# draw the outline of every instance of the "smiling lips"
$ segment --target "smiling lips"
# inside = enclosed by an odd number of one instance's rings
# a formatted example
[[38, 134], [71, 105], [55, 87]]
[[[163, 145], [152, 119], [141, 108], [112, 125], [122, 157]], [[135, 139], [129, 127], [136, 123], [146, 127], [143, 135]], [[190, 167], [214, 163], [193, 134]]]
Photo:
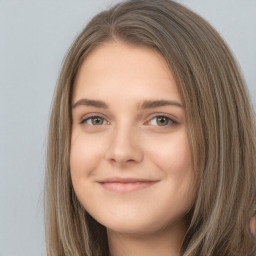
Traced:
[[151, 186], [159, 181], [160, 180], [153, 180], [155, 181], [143, 179], [129, 178], [109, 178], [99, 182], [99, 184], [105, 188], [106, 189], [111, 191], [123, 193], [128, 192], [130, 192], [143, 189], [148, 187]]

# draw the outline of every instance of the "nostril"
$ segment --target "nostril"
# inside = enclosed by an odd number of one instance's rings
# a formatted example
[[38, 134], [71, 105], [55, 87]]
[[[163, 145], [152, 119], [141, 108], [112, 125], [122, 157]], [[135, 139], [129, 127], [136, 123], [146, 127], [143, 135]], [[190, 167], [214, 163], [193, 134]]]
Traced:
[[112, 161], [110, 162], [123, 164], [126, 163], [133, 163], [137, 161], [135, 159], [131, 159], [119, 158], [111, 158], [110, 160]]
[[132, 143], [132, 141], [130, 140], [125, 140], [122, 136], [122, 138], [116, 136], [114, 141], [106, 148], [105, 157], [108, 161], [111, 161], [111, 163], [128, 164], [134, 163], [142, 161], [143, 157], [143, 151], [141, 147], [141, 146], [136, 143]]

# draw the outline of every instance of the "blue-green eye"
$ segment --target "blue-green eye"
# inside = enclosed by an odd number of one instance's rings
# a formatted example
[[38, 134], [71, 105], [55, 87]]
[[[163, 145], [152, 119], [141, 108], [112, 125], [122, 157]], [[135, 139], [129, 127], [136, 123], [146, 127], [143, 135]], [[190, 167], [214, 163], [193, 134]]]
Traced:
[[157, 116], [153, 118], [152, 118], [149, 123], [152, 125], [157, 126], [167, 126], [172, 124], [175, 123], [172, 119], [166, 116]]
[[107, 124], [107, 121], [103, 118], [99, 116], [92, 116], [90, 117], [85, 119], [81, 121], [81, 124], [87, 123], [86, 124], [94, 126], [98, 126], [102, 125]]

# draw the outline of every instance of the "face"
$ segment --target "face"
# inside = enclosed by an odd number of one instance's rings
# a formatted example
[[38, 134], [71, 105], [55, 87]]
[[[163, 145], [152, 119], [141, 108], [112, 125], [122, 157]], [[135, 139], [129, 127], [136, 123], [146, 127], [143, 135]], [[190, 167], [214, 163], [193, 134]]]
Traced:
[[85, 60], [77, 76], [74, 88], [72, 103], [72, 116], [73, 120], [72, 129], [70, 166], [73, 186], [78, 199], [90, 215], [103, 225], [112, 230], [127, 233], [137, 233], [154, 232], [161, 229], [170, 227], [184, 220], [184, 216], [192, 205], [194, 193], [194, 180], [190, 153], [186, 129], [184, 110], [176, 84], [169, 69], [163, 57], [155, 51], [147, 48], [130, 46], [119, 42], [108, 42], [95, 49]]

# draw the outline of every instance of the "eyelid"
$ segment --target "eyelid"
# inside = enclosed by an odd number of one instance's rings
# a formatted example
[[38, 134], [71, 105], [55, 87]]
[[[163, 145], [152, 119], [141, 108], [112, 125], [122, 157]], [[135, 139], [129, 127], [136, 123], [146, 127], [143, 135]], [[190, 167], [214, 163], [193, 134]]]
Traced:
[[81, 124], [85, 123], [88, 119], [95, 117], [99, 117], [103, 119], [108, 123], [106, 124], [110, 124], [110, 123], [104, 115], [100, 113], [94, 112], [92, 113], [90, 113], [85, 115], [80, 119], [79, 123]]
[[[161, 113], [155, 113], [151, 115], [150, 116], [147, 120], [149, 121], [146, 121], [146, 123], [147, 124], [155, 118], [160, 117], [165, 117], [171, 120], [172, 124], [173, 126], [173, 124], [177, 124], [178, 122], [176, 118], [169, 114], [163, 113], [159, 112]], [[164, 126], [161, 127], [163, 127], [170, 126], [168, 125]]]
[[[150, 115], [147, 119], [147, 121], [143, 124], [148, 124], [153, 119], [159, 117], [166, 117], [171, 120], [172, 124], [176, 124], [178, 123], [177, 118], [176, 118], [172, 115], [166, 113], [160, 112], [159, 113], [155, 113]], [[82, 117], [79, 122], [81, 124], [82, 124], [87, 120], [94, 117], [99, 117], [103, 119], [109, 124], [111, 124], [110, 123], [106, 117], [101, 113], [95, 112], [91, 112], [93, 113], [89, 113], [83, 116]]]

